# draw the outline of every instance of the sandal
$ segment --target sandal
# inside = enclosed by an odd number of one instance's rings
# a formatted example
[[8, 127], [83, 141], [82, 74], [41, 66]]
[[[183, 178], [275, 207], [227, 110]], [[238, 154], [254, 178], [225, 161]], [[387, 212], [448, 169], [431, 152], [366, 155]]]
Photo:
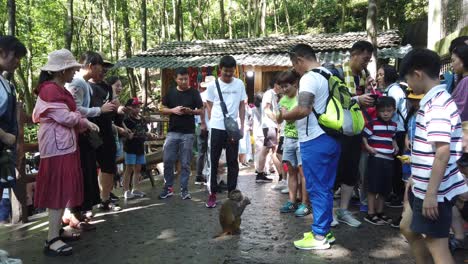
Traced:
[[81, 239], [81, 235], [82, 234], [78, 233], [71, 232], [66, 235], [64, 235], [65, 233], [65, 231], [62, 227], [59, 232], [61, 240], [64, 242], [71, 242], [76, 241]]
[[392, 223], [392, 219], [391, 218], [387, 216], [382, 213], [377, 213], [376, 215], [383, 221], [388, 224]]
[[369, 214], [363, 219], [367, 222], [374, 225], [384, 225], [385, 223], [384, 221], [380, 219], [377, 215], [373, 214], [371, 215]]
[[43, 251], [46, 256], [52, 256], [50, 257], [61, 256], [68, 256], [72, 255], [72, 248], [71, 246], [66, 244], [59, 248], [55, 250], [51, 249], [50, 246], [56, 242], [62, 240], [61, 237], [57, 237], [53, 239], [52, 239], [49, 241], [46, 240], [46, 243], [44, 247], [44, 251]]

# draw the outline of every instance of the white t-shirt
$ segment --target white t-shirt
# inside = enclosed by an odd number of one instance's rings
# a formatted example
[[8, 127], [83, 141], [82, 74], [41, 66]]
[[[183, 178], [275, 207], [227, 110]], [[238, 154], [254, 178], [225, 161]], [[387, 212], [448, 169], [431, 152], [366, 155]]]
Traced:
[[[318, 73], [313, 72], [309, 71], [301, 77], [299, 84], [299, 94], [302, 92], [308, 92], [314, 94], [314, 108], [317, 113], [322, 113], [325, 111], [327, 99], [329, 94], [328, 87], [328, 82], [323, 76]], [[296, 123], [298, 131], [299, 142], [305, 142], [316, 138], [325, 133], [321, 128], [318, 123], [317, 119], [312, 111], [308, 117], [298, 120]], [[327, 69], [323, 67], [318, 68], [327, 73], [332, 74]]]
[[396, 102], [396, 110], [392, 118], [393, 122], [397, 123], [397, 131], [400, 132], [405, 131], [404, 120], [407, 116], [406, 95], [402, 88], [396, 83], [395, 83], [386, 88], [384, 94], [387, 96], [394, 98]]
[[263, 96], [261, 105], [262, 111], [262, 128], [278, 128], [276, 121], [271, 119], [266, 113], [265, 108], [267, 103], [271, 104], [270, 105], [270, 111], [275, 112], [277, 108], [278, 100], [277, 94], [275, 92], [273, 88], [271, 88], [265, 92]]
[[[225, 83], [220, 79], [218, 79], [222, 95], [227, 108], [228, 114], [231, 117], [236, 121], [238, 117], [239, 106], [240, 102], [247, 99], [244, 83], [240, 79], [234, 78], [230, 83]], [[211, 111], [210, 127], [221, 130], [225, 130], [223, 113], [221, 107], [218, 93], [215, 82], [208, 85], [206, 92], [206, 100], [212, 102], [213, 104]]]

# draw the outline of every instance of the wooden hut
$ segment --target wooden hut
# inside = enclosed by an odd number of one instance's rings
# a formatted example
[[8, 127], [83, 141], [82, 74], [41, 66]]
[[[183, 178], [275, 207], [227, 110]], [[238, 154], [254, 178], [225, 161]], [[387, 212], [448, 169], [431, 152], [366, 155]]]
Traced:
[[[367, 32], [353, 32], [349, 33], [338, 33], [326, 34], [266, 37], [261, 38], [235, 39], [202, 40], [187, 42], [168, 42], [130, 58], [118, 61], [116, 67], [143, 68], [161, 68], [161, 92], [163, 96], [173, 81], [174, 69], [180, 67], [189, 67], [192, 72], [202, 72], [209, 67], [216, 67], [221, 57], [229, 54], [237, 60], [239, 76], [246, 82], [247, 92], [250, 100], [255, 92], [265, 90], [268, 86], [269, 81], [276, 72], [288, 69], [291, 65], [287, 51], [296, 44], [306, 43], [312, 46], [317, 52], [318, 59], [321, 63], [328, 62], [340, 64], [349, 58], [349, 50], [354, 42], [367, 39]], [[379, 58], [398, 57], [401, 39], [397, 31], [388, 31], [378, 34], [377, 38], [379, 53]], [[198, 73], [198, 79], [195, 84], [203, 80]]]

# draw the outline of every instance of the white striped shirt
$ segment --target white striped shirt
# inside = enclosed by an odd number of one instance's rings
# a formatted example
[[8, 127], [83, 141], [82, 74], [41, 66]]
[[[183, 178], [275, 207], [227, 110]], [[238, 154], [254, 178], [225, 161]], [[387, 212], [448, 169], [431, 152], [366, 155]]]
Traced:
[[421, 199], [424, 199], [427, 189], [435, 157], [435, 142], [442, 142], [450, 144], [450, 156], [444, 176], [439, 186], [437, 198], [439, 202], [443, 202], [445, 198], [451, 200], [458, 195], [468, 191], [464, 178], [457, 168], [456, 162], [462, 155], [462, 131], [461, 122], [457, 108], [449, 93], [445, 89], [445, 85], [439, 85], [432, 88], [424, 97], [420, 103], [420, 109], [417, 114], [416, 119], [416, 129], [411, 158], [411, 164], [412, 178], [414, 183], [412, 190], [415, 196]]

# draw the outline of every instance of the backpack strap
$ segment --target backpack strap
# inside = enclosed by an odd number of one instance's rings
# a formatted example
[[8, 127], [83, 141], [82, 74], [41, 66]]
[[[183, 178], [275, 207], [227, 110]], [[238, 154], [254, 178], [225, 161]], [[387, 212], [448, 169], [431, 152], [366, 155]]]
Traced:
[[[404, 123], [405, 123], [405, 119], [402, 114], [400, 110], [399, 109], [401, 105], [401, 100], [396, 107], [397, 113], [403, 122]], [[393, 88], [395, 86], [401, 87], [399, 88], [404, 92], [400, 85], [396, 85], [392, 84], [384, 93], [384, 96], [388, 96], [388, 94], [391, 88]]]

